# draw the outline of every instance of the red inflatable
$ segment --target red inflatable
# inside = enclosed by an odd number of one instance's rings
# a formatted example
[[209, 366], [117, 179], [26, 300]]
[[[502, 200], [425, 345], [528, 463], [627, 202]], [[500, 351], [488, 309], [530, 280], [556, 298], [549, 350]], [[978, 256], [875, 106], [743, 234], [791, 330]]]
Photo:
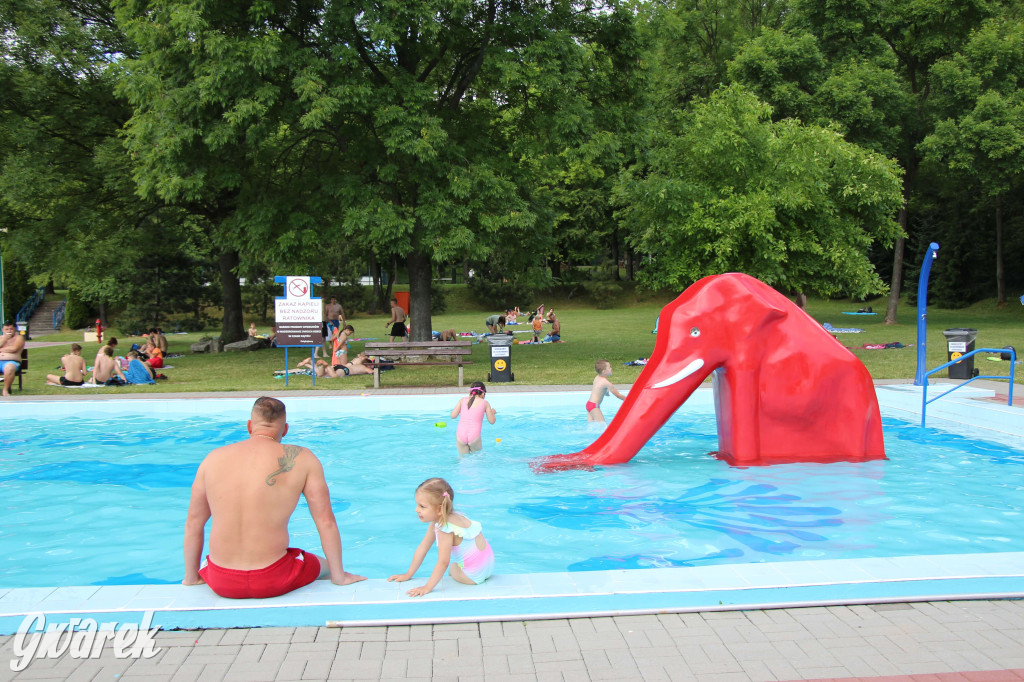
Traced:
[[655, 351], [616, 415], [598, 440], [579, 453], [548, 457], [538, 462], [541, 469], [561, 469], [628, 462], [712, 372], [719, 445], [717, 456], [737, 466], [798, 462], [862, 461], [885, 458], [880, 414], [872, 379], [863, 364], [807, 314], [771, 287], [745, 274], [731, 273], [700, 279], [661, 311]]

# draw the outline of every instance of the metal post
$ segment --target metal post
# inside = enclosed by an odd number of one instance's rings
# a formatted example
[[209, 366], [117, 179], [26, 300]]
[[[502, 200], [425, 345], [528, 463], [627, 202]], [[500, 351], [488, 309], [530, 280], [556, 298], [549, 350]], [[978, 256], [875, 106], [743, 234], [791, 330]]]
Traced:
[[917, 304], [918, 308], [917, 331], [917, 362], [914, 386], [927, 386], [926, 368], [926, 342], [927, 322], [926, 318], [928, 282], [932, 263], [937, 256], [938, 244], [933, 241], [926, 252], [919, 278]]

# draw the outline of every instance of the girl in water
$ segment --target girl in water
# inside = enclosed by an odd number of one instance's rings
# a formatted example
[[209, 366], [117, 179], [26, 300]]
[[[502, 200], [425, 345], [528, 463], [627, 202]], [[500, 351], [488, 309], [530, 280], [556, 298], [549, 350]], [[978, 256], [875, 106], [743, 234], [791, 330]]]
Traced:
[[476, 381], [471, 385], [469, 396], [461, 399], [453, 409], [450, 415], [453, 419], [458, 417], [459, 421], [456, 433], [457, 447], [459, 454], [466, 454], [472, 451], [478, 451], [482, 448], [481, 436], [482, 424], [485, 414], [490, 424], [494, 425], [496, 412], [485, 399], [486, 389], [482, 382]]
[[438, 559], [429, 579], [424, 586], [411, 589], [406, 593], [413, 597], [425, 595], [435, 589], [447, 569], [453, 579], [461, 583], [470, 585], [483, 583], [493, 573], [494, 553], [482, 532], [481, 524], [453, 510], [454, 492], [449, 484], [442, 478], [431, 478], [420, 484], [415, 492], [416, 512], [421, 522], [430, 524], [423, 539], [415, 552], [410, 568], [406, 573], [389, 576], [388, 581], [404, 582], [411, 579], [422, 563], [432, 544], [437, 543]]

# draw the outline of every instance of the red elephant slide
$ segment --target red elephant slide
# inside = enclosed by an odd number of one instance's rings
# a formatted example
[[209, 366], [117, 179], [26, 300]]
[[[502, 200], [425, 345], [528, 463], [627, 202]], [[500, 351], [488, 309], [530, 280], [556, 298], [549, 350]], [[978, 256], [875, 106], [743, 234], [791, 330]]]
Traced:
[[547, 457], [538, 463], [543, 470], [621, 463], [630, 460], [712, 372], [720, 458], [741, 466], [797, 462], [863, 461], [885, 458], [880, 414], [872, 379], [863, 364], [815, 321], [776, 290], [754, 278], [737, 272], [701, 278], [661, 311], [655, 351], [617, 413], [599, 439], [579, 453]]

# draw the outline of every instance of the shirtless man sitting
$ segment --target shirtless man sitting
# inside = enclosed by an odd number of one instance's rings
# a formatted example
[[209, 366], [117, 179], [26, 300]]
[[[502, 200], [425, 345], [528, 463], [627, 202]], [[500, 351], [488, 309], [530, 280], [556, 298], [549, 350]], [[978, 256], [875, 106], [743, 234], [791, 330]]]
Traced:
[[104, 385], [117, 386], [126, 385], [127, 381], [120, 367], [120, 364], [113, 358], [113, 348], [108, 345], [104, 345], [97, 356], [93, 370], [92, 383], [100, 386]]
[[59, 376], [48, 374], [46, 379], [47, 385], [62, 386], [81, 386], [84, 382], [86, 369], [86, 365], [84, 360], [81, 356], [82, 347], [76, 343], [72, 343], [70, 348], [71, 352], [63, 356], [61, 360], [61, 366], [65, 373], [65, 376]]
[[20, 367], [21, 354], [25, 341], [24, 337], [17, 333], [14, 323], [7, 322], [2, 325], [2, 337], [0, 337], [0, 370], [3, 374], [3, 385], [2, 396], [7, 397], [11, 396], [11, 389], [16, 374]]
[[[200, 465], [193, 483], [184, 536], [185, 586], [206, 582], [217, 595], [229, 598], [267, 598], [282, 595], [321, 578], [328, 578], [336, 585], [346, 585], [366, 579], [343, 570], [342, 545], [322, 465], [316, 456], [304, 447], [280, 442], [288, 430], [284, 404], [274, 398], [262, 397], [255, 402], [247, 426], [251, 438], [212, 450]], [[305, 497], [326, 558], [289, 546], [288, 522], [301, 496]], [[205, 524], [213, 516], [207, 565], [200, 569]]]

